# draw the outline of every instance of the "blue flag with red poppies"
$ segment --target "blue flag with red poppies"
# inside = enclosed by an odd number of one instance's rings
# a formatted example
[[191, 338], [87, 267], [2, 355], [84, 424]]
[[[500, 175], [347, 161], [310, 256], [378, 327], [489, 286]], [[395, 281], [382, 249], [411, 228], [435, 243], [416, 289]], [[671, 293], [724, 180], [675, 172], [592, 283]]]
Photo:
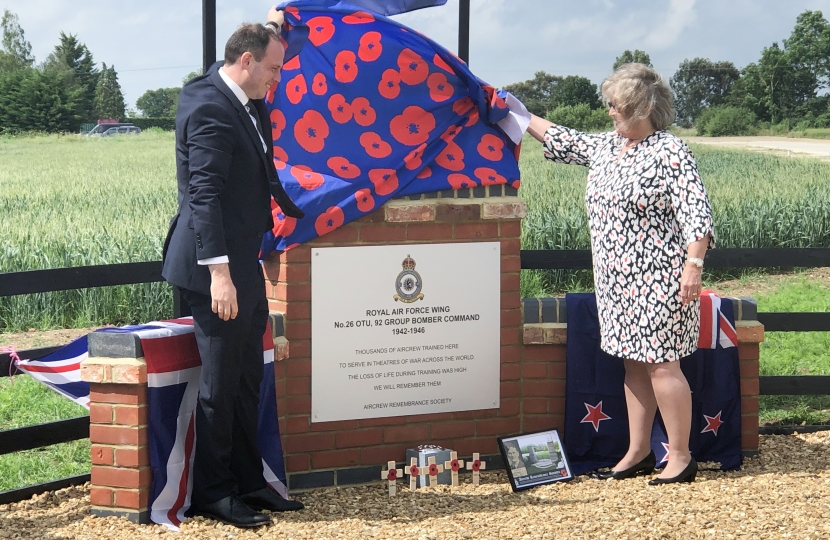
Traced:
[[283, 4], [289, 45], [293, 29], [307, 28], [308, 38], [301, 52], [283, 66], [282, 81], [265, 99], [269, 106], [276, 168], [289, 196], [307, 215], [300, 220], [288, 217], [272, 202], [275, 227], [263, 241], [262, 257], [273, 249], [285, 250], [334, 230], [381, 207], [391, 197], [500, 184], [519, 186], [518, 148], [496, 124], [510, 113], [506, 103], [493, 88], [474, 76], [461, 59], [423, 35], [377, 13], [361, 10], [337, 0], [300, 0]]
[[[629, 441], [627, 412], [623, 385], [625, 374], [623, 360], [604, 353], [600, 348], [599, 323], [594, 293], [579, 293], [566, 296], [567, 313], [566, 396], [564, 443], [574, 474], [581, 474], [595, 469], [614, 466], [626, 453]], [[702, 299], [700, 348], [693, 354], [681, 360], [681, 368], [692, 390], [692, 420], [689, 450], [698, 462], [719, 462], [722, 470], [738, 469], [742, 462], [741, 432], [740, 379], [737, 340], [719, 336], [734, 336], [734, 317], [731, 303], [712, 296]], [[669, 446], [659, 414], [652, 428], [651, 446], [660, 467], [668, 459]]]

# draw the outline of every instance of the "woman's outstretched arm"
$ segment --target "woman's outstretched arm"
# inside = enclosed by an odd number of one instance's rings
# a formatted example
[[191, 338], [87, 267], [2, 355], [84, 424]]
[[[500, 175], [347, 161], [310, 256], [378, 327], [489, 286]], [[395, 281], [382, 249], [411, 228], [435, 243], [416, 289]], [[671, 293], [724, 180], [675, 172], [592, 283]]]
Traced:
[[529, 126], [528, 127], [527, 132], [536, 139], [541, 142], [543, 142], [544, 133], [552, 126], [555, 124], [543, 118], [532, 114]]

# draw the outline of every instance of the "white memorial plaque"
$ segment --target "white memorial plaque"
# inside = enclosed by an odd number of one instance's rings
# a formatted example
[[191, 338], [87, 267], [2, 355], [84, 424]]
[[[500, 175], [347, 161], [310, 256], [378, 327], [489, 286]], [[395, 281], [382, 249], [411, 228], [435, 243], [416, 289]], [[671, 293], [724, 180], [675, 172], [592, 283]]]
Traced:
[[324, 248], [312, 249], [312, 422], [318, 422], [498, 408], [500, 384], [500, 244], [496, 242]]

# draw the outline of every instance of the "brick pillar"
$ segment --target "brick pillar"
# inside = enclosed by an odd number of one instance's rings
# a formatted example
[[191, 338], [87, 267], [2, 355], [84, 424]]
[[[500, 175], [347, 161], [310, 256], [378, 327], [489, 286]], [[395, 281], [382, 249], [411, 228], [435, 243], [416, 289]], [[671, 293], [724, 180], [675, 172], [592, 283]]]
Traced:
[[[565, 355], [567, 340], [567, 312], [564, 298], [523, 299], [524, 330], [523, 335], [522, 366], [523, 403], [522, 407], [523, 431], [550, 428], [562, 429], [564, 425], [565, 379]], [[742, 451], [745, 456], [757, 455], [759, 446], [759, 346], [764, 338], [764, 327], [757, 319], [757, 302], [752, 298], [727, 299], [723, 301], [731, 301], [735, 317], [738, 340], [742, 421]]]
[[91, 333], [88, 338], [89, 357], [81, 363], [81, 378], [90, 384], [90, 435], [92, 464], [91, 479], [91, 513], [98, 517], [114, 516], [123, 517], [135, 523], [149, 523], [148, 501], [151, 483], [147, 431], [147, 373], [139, 338], [133, 334]]
[[[457, 450], [461, 458], [475, 453], [498, 454], [495, 437], [520, 431], [521, 385], [520, 351], [521, 347], [521, 301], [519, 292], [521, 219], [525, 214], [525, 204], [510, 186], [488, 186], [405, 197], [390, 201], [372, 213], [314, 240], [271, 258], [264, 265], [270, 309], [284, 315], [287, 355], [277, 368], [278, 408], [290, 488], [294, 489], [327, 485], [377, 481], [382, 466], [390, 460], [403, 461], [406, 449], [416, 444], [430, 442]], [[321, 247], [366, 246], [501, 241], [501, 408], [483, 410], [320, 423], [311, 423], [311, 249]]]
[[557, 429], [562, 433], [564, 429], [566, 353], [567, 341], [566, 307], [564, 298], [530, 298], [523, 301], [522, 394], [522, 431], [526, 432], [545, 429]]
[[744, 455], [750, 456], [757, 455], [759, 448], [759, 348], [764, 339], [764, 326], [757, 320], [757, 305], [754, 300], [743, 298], [737, 301], [744, 312], [743, 317], [749, 320], [737, 320], [736, 324], [739, 346], [739, 354], [741, 381], [742, 442]]

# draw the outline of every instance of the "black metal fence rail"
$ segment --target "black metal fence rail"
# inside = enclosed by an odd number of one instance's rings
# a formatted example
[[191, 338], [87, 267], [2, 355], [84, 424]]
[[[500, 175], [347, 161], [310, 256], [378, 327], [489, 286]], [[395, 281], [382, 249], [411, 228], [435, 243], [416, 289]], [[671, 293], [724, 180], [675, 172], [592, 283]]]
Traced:
[[[144, 262], [29, 271], [0, 274], [0, 297], [98, 287], [161, 282], [161, 261]], [[830, 267], [830, 248], [764, 248], [760, 249], [717, 249], [706, 254], [707, 268], [736, 268], [767, 267], [788, 268]], [[89, 416], [24, 427], [0, 432], [0, 455], [65, 442], [89, 438]], [[587, 250], [521, 250], [521, 269], [574, 270], [591, 270], [591, 252]], [[830, 376], [795, 376], [791, 377], [760, 377], [760, 395], [830, 395]], [[758, 313], [758, 319], [765, 327], [765, 331], [830, 331], [830, 313]], [[4, 492], [0, 492], [0, 505], [23, 500], [33, 495], [87, 482], [91, 477], [86, 474]], [[763, 426], [760, 433], [790, 433], [826, 429], [830, 426]], [[23, 359], [39, 358], [56, 350], [61, 346], [53, 346], [19, 351], [18, 355]], [[9, 353], [0, 354], [0, 377], [8, 376], [13, 370]], [[174, 310], [177, 316], [184, 311], [179, 296], [174, 288]]]

